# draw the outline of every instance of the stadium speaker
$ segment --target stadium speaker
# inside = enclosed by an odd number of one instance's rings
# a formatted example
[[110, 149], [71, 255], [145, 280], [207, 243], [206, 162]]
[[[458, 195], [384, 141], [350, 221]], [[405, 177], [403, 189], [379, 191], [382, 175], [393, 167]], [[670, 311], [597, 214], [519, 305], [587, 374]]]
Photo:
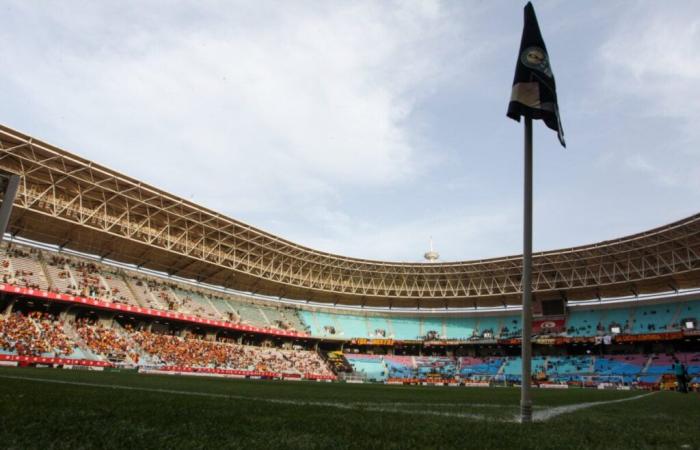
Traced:
[[564, 299], [560, 299], [544, 300], [542, 302], [542, 310], [543, 316], [557, 316], [565, 314], [565, 303]]

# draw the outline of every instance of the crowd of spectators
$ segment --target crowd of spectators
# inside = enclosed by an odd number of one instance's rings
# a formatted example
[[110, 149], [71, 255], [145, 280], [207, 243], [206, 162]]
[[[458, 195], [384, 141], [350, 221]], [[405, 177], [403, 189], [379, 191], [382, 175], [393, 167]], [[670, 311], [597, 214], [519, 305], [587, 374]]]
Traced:
[[59, 268], [57, 274], [59, 279], [64, 280], [66, 285], [64, 292], [59, 289], [55, 288], [51, 290], [57, 293], [96, 298], [113, 302], [128, 304], [133, 303], [116, 287], [109, 286], [108, 282], [112, 279], [112, 274], [104, 267], [93, 262], [76, 260], [66, 257], [53, 255], [48, 259], [48, 264]]
[[25, 315], [19, 312], [6, 315], [0, 315], [0, 346], [4, 351], [13, 352], [19, 355], [34, 356], [48, 355], [57, 357], [70, 355], [73, 351], [74, 346], [63, 330], [63, 322], [53, 315], [36, 311]]
[[[195, 315], [203, 316], [215, 319], [221, 319], [221, 316], [215, 310], [210, 307], [204, 307], [207, 301], [205, 297], [198, 293], [181, 289], [177, 289], [177, 286], [171, 287], [178, 290], [177, 296], [180, 302], [180, 305], [185, 307]], [[196, 301], [195, 297], [200, 299], [200, 301]]]
[[87, 296], [97, 298], [107, 299], [111, 297], [111, 292], [102, 284], [100, 277], [100, 272], [95, 264], [90, 262], [77, 262], [69, 261], [69, 264], [72, 269], [75, 279], [78, 284], [76, 291], [77, 291], [77, 295]]
[[132, 339], [137, 342], [143, 352], [158, 360], [161, 364], [188, 367], [202, 367], [246, 370], [269, 371], [280, 373], [310, 373], [322, 375], [331, 374], [319, 355], [314, 352], [303, 350], [289, 350], [237, 344], [232, 342], [206, 340], [196, 335], [177, 336], [143, 331], [131, 333]]
[[[151, 362], [156, 364], [194, 368], [216, 368], [305, 374], [330, 375], [330, 371], [317, 353], [301, 349], [285, 349], [238, 344], [232, 338], [223, 338], [217, 341], [205, 339], [202, 335], [188, 334], [181, 336], [134, 329], [128, 326], [121, 328], [107, 327], [93, 319], [80, 318], [71, 323], [84, 345], [94, 354], [102, 356], [110, 360], [138, 364], [145, 355]], [[63, 330], [64, 322], [51, 314], [34, 311], [26, 315], [18, 312], [0, 316], [0, 349], [20, 355], [66, 357], [72, 354], [77, 346]]]
[[10, 259], [31, 258], [38, 253], [38, 250], [31, 248], [27, 251], [19, 248], [9, 246], [6, 250], [0, 263], [0, 272], [2, 275], [2, 282], [5, 284], [11, 284], [32, 289], [41, 289], [41, 287], [36, 281], [35, 275], [34, 271], [23, 267], [19, 267], [13, 268]]
[[8, 245], [0, 246], [0, 279], [3, 283], [61, 294], [95, 298], [112, 302], [189, 314], [209, 319], [222, 320], [264, 328], [295, 331], [308, 330], [308, 325], [304, 324], [293, 309], [277, 307], [264, 307], [253, 304], [247, 306], [247, 316], [235, 308], [241, 305], [227, 297], [203, 290], [194, 289], [183, 284], [167, 282], [153, 278], [143, 278], [130, 275], [123, 277], [113, 269], [96, 261], [85, 260], [64, 253], [54, 254], [30, 247]]
[[138, 363], [139, 359], [138, 353], [130, 343], [128, 339], [115, 330], [104, 326], [94, 320], [84, 318], [75, 320], [74, 326], [79, 335], [89, 350], [95, 354], [104, 356], [111, 360], [123, 361], [129, 359], [134, 363]]
[[178, 296], [173, 292], [173, 286], [168, 286], [167, 284], [150, 279], [144, 281], [139, 279], [136, 283], [137, 286], [145, 288], [144, 294], [148, 295], [150, 293], [157, 299], [160, 304], [164, 305], [167, 310], [191, 314], [202, 314], [203, 310], [195, 305], [190, 295]]

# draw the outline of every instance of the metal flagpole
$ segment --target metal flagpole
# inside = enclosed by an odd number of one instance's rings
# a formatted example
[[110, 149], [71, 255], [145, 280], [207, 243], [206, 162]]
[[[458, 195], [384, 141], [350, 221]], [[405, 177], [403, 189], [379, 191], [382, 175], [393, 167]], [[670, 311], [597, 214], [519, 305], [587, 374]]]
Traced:
[[532, 119], [526, 116], [524, 120], [524, 193], [523, 238], [522, 309], [522, 339], [521, 344], [522, 366], [521, 397], [521, 423], [530, 423], [532, 419], [531, 380], [531, 363], [532, 349], [531, 345], [532, 325], [532, 286], [531, 282], [532, 276], [532, 182], [533, 149]]

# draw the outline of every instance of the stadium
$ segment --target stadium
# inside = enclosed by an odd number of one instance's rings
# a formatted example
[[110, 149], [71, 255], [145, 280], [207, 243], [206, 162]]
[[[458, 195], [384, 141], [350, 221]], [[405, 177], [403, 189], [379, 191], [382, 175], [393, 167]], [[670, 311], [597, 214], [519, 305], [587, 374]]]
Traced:
[[[475, 395], [482, 404], [496, 385], [495, 399], [521, 383], [519, 294], [522, 257], [517, 256], [455, 263], [397, 263], [355, 259], [311, 250], [199, 206], [3, 126], [0, 131], [0, 170], [22, 177], [2, 250], [2, 310], [0, 359], [6, 367], [48, 367], [72, 369], [58, 372], [1, 370], [5, 388], [49, 389], [55, 396], [65, 387], [118, 385], [153, 395], [160, 387], [193, 389], [203, 377], [316, 382], [338, 387], [331, 396], [350, 397], [330, 407], [356, 410], [375, 422], [381, 415], [422, 414], [485, 421], [509, 420], [513, 406], [463, 409], [453, 396], [455, 389], [484, 389]], [[693, 216], [659, 228], [600, 243], [534, 255], [534, 293], [538, 303], [534, 325], [533, 381], [544, 391], [559, 393], [578, 389], [577, 397], [604, 402], [642, 398], [648, 392], [675, 390], [674, 358], [687, 364], [692, 391], [700, 389], [699, 321], [700, 317], [700, 216]], [[295, 406], [294, 392], [304, 392], [299, 404], [321, 395], [309, 408], [323, 410], [326, 392], [293, 385], [290, 393], [263, 393], [267, 385], [261, 381], [249, 388], [274, 406], [278, 395]], [[373, 400], [379, 391], [356, 391], [366, 384], [425, 386], [417, 401], [393, 385], [386, 405]], [[535, 411], [535, 420], [548, 421], [556, 406]], [[543, 397], [544, 403], [567, 404], [567, 397]], [[176, 381], [157, 377], [179, 375]]]
[[[72, 17], [11, 4], [2, 33], [17, 39], [17, 51], [0, 42], [21, 75], [0, 74], [8, 98], [0, 108], [0, 186], [0, 445], [4, 448], [249, 448], [700, 449], [700, 215], [692, 205], [699, 191], [692, 144], [697, 138], [694, 123], [646, 122], [655, 113], [616, 84], [597, 93], [570, 69], [563, 85], [577, 91], [572, 113], [574, 151], [559, 160], [578, 169], [566, 172], [557, 163], [539, 164], [536, 173], [564, 194], [540, 194], [549, 220], [565, 226], [563, 243], [533, 253], [533, 120], [566, 147], [553, 72], [532, 4], [527, 3], [507, 116], [524, 124], [523, 222], [476, 221], [474, 228], [498, 228], [477, 252], [523, 231], [523, 253], [477, 259], [462, 257], [443, 260], [431, 241], [422, 261], [410, 262], [397, 252], [358, 254], [319, 245], [351, 234], [307, 239], [323, 227], [300, 234], [291, 223], [310, 205], [344, 193], [369, 214], [390, 215], [401, 209], [430, 217], [430, 196], [445, 195], [434, 204], [447, 208], [404, 234], [397, 225], [406, 215], [362, 229], [363, 214], [348, 214], [350, 226], [397, 241], [451, 221], [440, 233], [450, 244], [475, 245], [486, 233], [471, 233], [455, 203], [471, 201], [469, 216], [490, 201], [496, 210], [509, 209], [513, 169], [500, 152], [482, 158], [475, 149], [513, 147], [512, 136], [499, 127], [487, 128], [492, 84], [461, 70], [500, 71], [503, 24], [492, 17], [500, 7], [423, 2], [408, 5], [353, 2], [324, 9], [312, 4], [225, 8], [172, 4], [172, 12], [145, 4], [138, 15], [87, 4]], [[564, 62], [601, 79], [626, 79], [629, 85], [676, 99], [696, 90], [690, 43], [680, 59], [668, 42], [694, 41], [699, 28], [683, 17], [670, 39], [665, 34], [675, 16], [661, 7], [653, 42], [623, 26], [611, 27], [594, 58], [585, 44]], [[634, 22], [634, 8], [579, 8], [542, 2], [548, 17], [587, 16], [552, 27], [571, 49], [578, 45], [570, 33], [592, 23], [607, 29], [606, 14]], [[286, 189], [268, 208], [276, 216], [259, 228], [226, 202], [257, 202]], [[617, 221], [647, 225], [586, 242], [577, 236], [588, 226], [604, 230]], [[617, 139], [595, 117], [601, 108], [625, 113]], [[661, 103], [662, 118], [696, 117], [693, 107]], [[219, 191], [201, 201], [181, 194], [192, 187]], [[57, 44], [54, 54], [24, 47], [24, 41]], [[661, 140], [668, 154], [661, 160], [643, 152]], [[329, 207], [330, 225], [342, 228], [344, 215]], [[649, 69], [639, 55], [651, 47], [657, 58]], [[642, 211], [624, 194], [633, 189], [648, 210]], [[442, 148], [423, 159], [411, 153], [431, 146]], [[626, 170], [636, 176], [634, 187], [625, 188]], [[612, 206], [593, 209], [587, 196]], [[469, 159], [454, 155], [469, 142]], [[404, 160], [427, 165], [423, 173]], [[614, 147], [627, 149], [615, 160]], [[656, 24], [641, 13], [640, 22]]]

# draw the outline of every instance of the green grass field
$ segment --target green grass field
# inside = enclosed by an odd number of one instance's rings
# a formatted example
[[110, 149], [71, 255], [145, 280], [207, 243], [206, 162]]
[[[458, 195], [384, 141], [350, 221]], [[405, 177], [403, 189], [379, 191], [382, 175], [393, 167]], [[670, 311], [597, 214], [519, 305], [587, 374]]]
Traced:
[[[700, 449], [700, 395], [664, 392], [647, 395], [643, 392], [581, 390], [534, 390], [535, 416], [541, 421], [524, 426], [515, 422], [518, 409], [519, 390], [507, 388], [462, 388], [332, 384], [308, 382], [278, 382], [91, 372], [45, 369], [0, 368], [0, 447], [5, 448], [322, 448], [396, 448], [553, 449], [576, 448], [624, 449], [641, 448]], [[571, 412], [571, 405], [588, 406]], [[624, 401], [619, 402], [582, 405], [591, 402]]]

